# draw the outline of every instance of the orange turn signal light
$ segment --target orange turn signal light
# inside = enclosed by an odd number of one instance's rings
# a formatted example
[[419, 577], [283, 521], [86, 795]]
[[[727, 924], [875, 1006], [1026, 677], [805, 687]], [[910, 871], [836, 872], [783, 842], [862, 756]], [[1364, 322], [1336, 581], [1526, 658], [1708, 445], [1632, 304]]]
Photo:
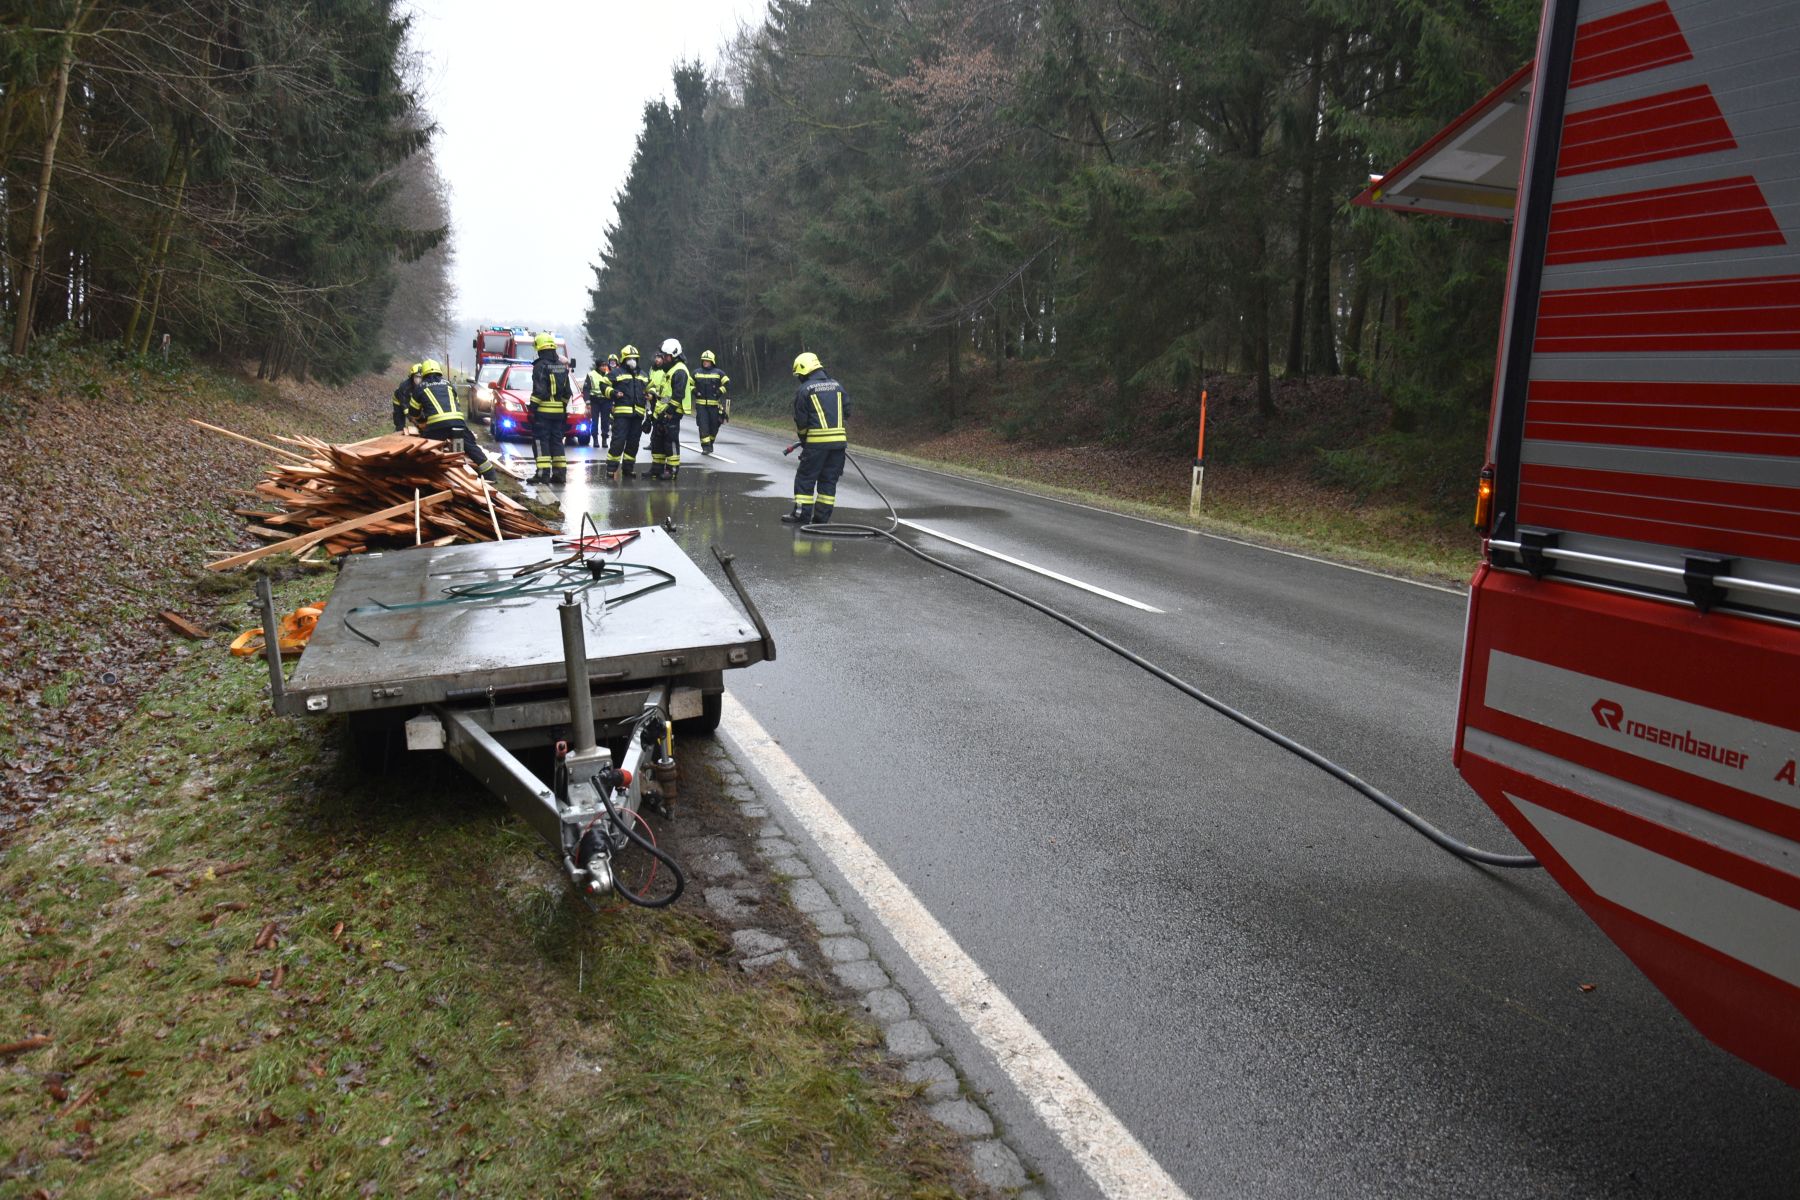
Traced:
[[1479, 476], [1473, 523], [1475, 529], [1483, 534], [1489, 533], [1492, 518], [1495, 474], [1492, 464], [1484, 467]]

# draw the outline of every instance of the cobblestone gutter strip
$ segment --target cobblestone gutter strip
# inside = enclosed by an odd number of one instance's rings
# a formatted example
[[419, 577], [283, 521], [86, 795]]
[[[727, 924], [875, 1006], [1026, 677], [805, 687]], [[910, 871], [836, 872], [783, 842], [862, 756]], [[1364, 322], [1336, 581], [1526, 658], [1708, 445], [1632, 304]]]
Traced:
[[[796, 846], [729, 753], [720, 753], [710, 763], [718, 773], [721, 798], [736, 805], [754, 834], [749, 863], [727, 836], [698, 837], [685, 842], [686, 862], [712, 912], [734, 928], [731, 937], [747, 972], [781, 966], [804, 970], [804, 958], [816, 957], [828, 966], [847, 995], [882, 1029], [888, 1054], [903, 1064], [904, 1078], [920, 1085], [929, 1116], [968, 1141], [971, 1172], [986, 1185], [1024, 1200], [1043, 1200], [1020, 1159], [977, 1096], [968, 1092], [933, 1031], [918, 1014], [840, 906], [816, 878]], [[805, 923], [778, 931], [769, 927], [767, 902], [771, 888], [784, 890], [788, 903], [805, 917]]]

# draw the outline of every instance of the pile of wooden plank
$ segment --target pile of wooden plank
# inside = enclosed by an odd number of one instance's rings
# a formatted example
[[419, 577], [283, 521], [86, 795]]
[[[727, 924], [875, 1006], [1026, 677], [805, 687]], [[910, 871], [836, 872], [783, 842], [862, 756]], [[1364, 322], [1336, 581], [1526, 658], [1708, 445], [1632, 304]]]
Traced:
[[302, 555], [317, 546], [331, 556], [400, 546], [498, 540], [557, 532], [509, 497], [492, 488], [476, 474], [466, 457], [438, 442], [396, 433], [340, 446], [305, 437], [277, 439], [300, 450], [287, 450], [207, 425], [213, 431], [257, 444], [283, 458], [255, 488], [256, 494], [275, 504], [236, 510], [269, 545], [208, 563], [209, 570], [228, 570], [281, 551]]

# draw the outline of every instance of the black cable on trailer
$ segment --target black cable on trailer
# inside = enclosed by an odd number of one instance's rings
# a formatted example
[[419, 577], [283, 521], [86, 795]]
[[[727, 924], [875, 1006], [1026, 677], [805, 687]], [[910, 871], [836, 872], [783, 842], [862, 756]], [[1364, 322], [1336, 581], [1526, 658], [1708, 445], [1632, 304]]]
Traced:
[[[629, 902], [640, 907], [655, 909], [671, 906], [685, 890], [685, 876], [674, 859], [651, 839], [636, 832], [635, 824], [643, 823], [642, 817], [632, 812], [633, 821], [628, 824], [614, 805], [609, 788], [604, 785], [596, 788], [610, 821], [631, 841], [670, 869], [674, 882], [673, 890], [664, 898], [652, 899], [645, 894], [634, 893], [624, 886], [615, 870], [612, 875], [612, 886], [617, 893]], [[655, 718], [668, 719], [659, 708], [649, 708], [633, 724], [627, 736], [628, 743], [641, 737], [645, 727]]]
[[[458, 605], [493, 603], [541, 595], [582, 594], [592, 588], [625, 582], [635, 572], [653, 577], [655, 581], [609, 597], [602, 591], [602, 610], [609, 611], [635, 599], [675, 585], [677, 577], [669, 571], [651, 564], [628, 562], [619, 557], [608, 563], [603, 558], [608, 551], [598, 551], [590, 562], [586, 530], [593, 529], [595, 539], [600, 535], [589, 514], [583, 513], [580, 533], [570, 554], [520, 566], [507, 577], [445, 586], [439, 598], [395, 604], [372, 599], [347, 611], [342, 621], [347, 631], [376, 647], [380, 641], [350, 621], [366, 614], [404, 612]], [[610, 552], [623, 556], [623, 545]]]
[[1373, 802], [1442, 849], [1467, 861], [1492, 867], [1521, 869], [1541, 866], [1531, 854], [1504, 854], [1478, 848], [1449, 834], [1344, 767], [1182, 679], [1066, 613], [1011, 588], [925, 552], [897, 534], [899, 519], [893, 503], [868, 476], [854, 456], [845, 455], [887, 509], [888, 528], [837, 522], [801, 525], [800, 531], [828, 537], [886, 539], [916, 557], [1015, 600], [1051, 618], [1137, 666], [1181, 692], [1334, 777]]
[[685, 876], [674, 859], [651, 840], [637, 832], [635, 825], [643, 820], [633, 814], [634, 820], [628, 824], [615, 807], [606, 789], [598, 789], [611, 821], [622, 830], [626, 837], [668, 868], [674, 880], [674, 886], [667, 896], [654, 899], [631, 891], [622, 884], [616, 869], [612, 872], [612, 886], [617, 893], [631, 904], [650, 909], [669, 907], [680, 897], [685, 887]]

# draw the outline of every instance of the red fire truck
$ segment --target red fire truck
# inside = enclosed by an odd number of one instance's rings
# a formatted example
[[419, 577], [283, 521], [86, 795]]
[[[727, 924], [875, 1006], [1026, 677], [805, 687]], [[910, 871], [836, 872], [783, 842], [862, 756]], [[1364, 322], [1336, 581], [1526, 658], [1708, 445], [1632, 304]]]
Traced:
[[1547, 0], [1536, 60], [1360, 196], [1364, 204], [1516, 221], [1488, 447], [1476, 517], [1486, 535], [1486, 560], [1472, 581], [1456, 751], [1460, 771], [1577, 902], [1708, 1038], [1793, 1085], [1800, 1085], [1800, 326], [1800, 0]]
[[[532, 361], [538, 355], [534, 347], [535, 333], [525, 330], [513, 330], [506, 342], [505, 357], [515, 361]], [[559, 336], [555, 338], [557, 356], [565, 363], [569, 361], [567, 340]]]
[[477, 367], [491, 360], [504, 360], [507, 355], [508, 344], [513, 335], [513, 330], [505, 327], [484, 327], [477, 330], [473, 343]]

